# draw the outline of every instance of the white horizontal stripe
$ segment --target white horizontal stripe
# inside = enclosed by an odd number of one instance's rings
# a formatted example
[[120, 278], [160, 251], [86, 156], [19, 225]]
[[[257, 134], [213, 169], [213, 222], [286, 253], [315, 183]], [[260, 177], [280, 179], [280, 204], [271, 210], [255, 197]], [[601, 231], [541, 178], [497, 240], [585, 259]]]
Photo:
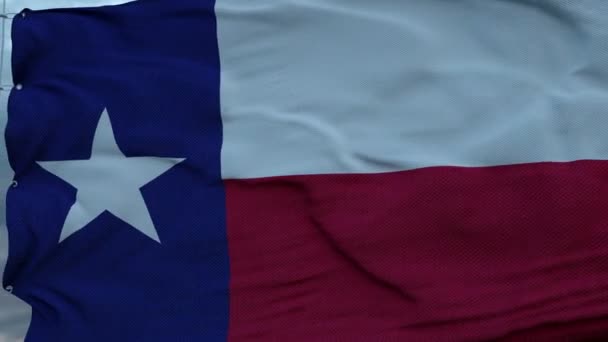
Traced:
[[223, 178], [241, 178], [314, 173], [381, 172], [440, 165], [479, 166], [534, 162], [608, 158], [608, 63], [607, 52], [608, 10], [600, 1], [452, 1], [436, 0], [414, 1], [376, 0], [218, 0], [216, 6], [222, 74], [221, 96], [224, 137], [222, 152]]

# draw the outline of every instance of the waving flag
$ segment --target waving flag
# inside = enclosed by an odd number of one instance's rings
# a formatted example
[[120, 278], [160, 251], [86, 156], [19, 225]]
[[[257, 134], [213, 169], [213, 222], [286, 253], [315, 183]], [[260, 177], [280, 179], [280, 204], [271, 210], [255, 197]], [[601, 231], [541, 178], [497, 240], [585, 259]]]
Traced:
[[15, 180], [6, 197], [10, 252], [3, 285], [34, 308], [28, 341], [461, 341], [608, 338], [608, 57], [608, 9], [601, 0], [569, 1], [216, 0], [142, 0], [119, 6], [22, 12], [13, 22], [13, 72], [16, 85], [10, 96], [6, 143]]

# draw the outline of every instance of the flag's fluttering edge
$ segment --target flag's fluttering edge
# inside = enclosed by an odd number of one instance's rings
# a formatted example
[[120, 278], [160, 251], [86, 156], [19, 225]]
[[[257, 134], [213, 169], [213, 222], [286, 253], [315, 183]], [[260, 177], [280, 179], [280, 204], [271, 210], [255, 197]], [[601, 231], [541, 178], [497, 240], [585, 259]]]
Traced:
[[379, 341], [473, 341], [495, 339], [601, 338], [608, 330], [608, 8], [600, 1], [562, 1], [226, 0], [142, 0], [119, 6], [22, 12], [13, 22], [13, 73], [16, 86], [10, 96], [6, 143], [15, 182], [6, 195], [10, 251], [3, 284], [34, 308], [28, 336], [32, 341]]

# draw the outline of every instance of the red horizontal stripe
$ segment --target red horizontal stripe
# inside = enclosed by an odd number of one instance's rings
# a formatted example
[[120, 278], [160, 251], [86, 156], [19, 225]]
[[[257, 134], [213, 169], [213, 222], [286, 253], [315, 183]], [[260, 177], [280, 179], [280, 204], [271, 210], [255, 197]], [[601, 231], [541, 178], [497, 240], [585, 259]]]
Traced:
[[600, 318], [569, 321], [565, 323], [551, 323], [545, 324], [522, 331], [511, 334], [500, 340], [500, 342], [524, 342], [528, 341], [541, 342], [545, 341], [550, 342], [556, 341], [561, 342], [604, 342], [608, 341], [608, 315]]
[[[381, 337], [407, 341], [463, 340], [501, 338], [548, 324], [566, 325], [571, 322], [608, 314], [608, 161], [579, 161], [568, 163], [542, 163], [480, 168], [436, 167], [395, 173], [293, 176], [226, 181], [228, 233], [231, 264], [231, 303], [230, 336], [235, 342], [252, 338], [260, 340], [311, 341], [329, 339], [370, 341]], [[577, 331], [563, 329], [573, 336], [583, 333], [584, 325]]]

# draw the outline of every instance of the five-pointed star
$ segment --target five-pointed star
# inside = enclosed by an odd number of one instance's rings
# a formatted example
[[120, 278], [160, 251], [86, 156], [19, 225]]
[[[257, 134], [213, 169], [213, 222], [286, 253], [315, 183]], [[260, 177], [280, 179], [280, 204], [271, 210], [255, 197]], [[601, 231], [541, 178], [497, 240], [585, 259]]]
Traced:
[[60, 242], [81, 229], [106, 210], [152, 239], [160, 243], [159, 237], [149, 213], [140, 189], [142, 187], [185, 159], [181, 158], [139, 157], [126, 157], [119, 148], [116, 142], [107, 110], [104, 109], [99, 121], [93, 142], [92, 150], [90, 159], [82, 160], [48, 161], [38, 162], [42, 167], [77, 188], [76, 201], [71, 207], [64, 222], [60, 237]]

